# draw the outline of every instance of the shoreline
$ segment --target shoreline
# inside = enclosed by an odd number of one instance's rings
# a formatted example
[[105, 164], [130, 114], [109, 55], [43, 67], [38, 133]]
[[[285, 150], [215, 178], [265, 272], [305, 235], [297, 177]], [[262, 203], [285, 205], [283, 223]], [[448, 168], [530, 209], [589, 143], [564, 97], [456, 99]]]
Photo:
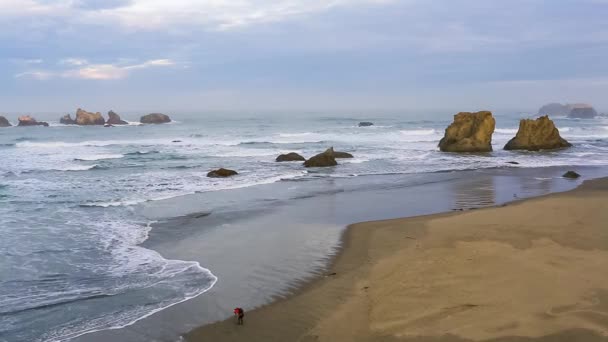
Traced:
[[[337, 252], [319, 276], [302, 284], [290, 295], [263, 306], [247, 313], [245, 326], [236, 330], [233, 320], [229, 319], [196, 328], [184, 336], [187, 341], [194, 342], [209, 340], [220, 341], [229, 341], [238, 340], [246, 336], [248, 341], [291, 340], [344, 340], [363, 341], [380, 339], [393, 341], [399, 338], [391, 334], [370, 336], [369, 324], [353, 324], [352, 320], [357, 314], [362, 303], [358, 303], [372, 287], [368, 278], [376, 264], [393, 256], [397, 248], [416, 249], [418, 244], [429, 234], [428, 222], [438, 220], [448, 220], [468, 215], [472, 213], [485, 213], [508, 208], [526, 207], [542, 201], [558, 199], [562, 197], [584, 197], [586, 192], [598, 190], [604, 195], [608, 194], [608, 177], [586, 181], [572, 190], [512, 201], [483, 208], [393, 219], [362, 222], [348, 225], [342, 234]], [[579, 330], [575, 329], [557, 333], [566, 340], [605, 340], [596, 330]], [[395, 225], [403, 225], [407, 227], [405, 236], [399, 236], [398, 241], [391, 242], [396, 232]], [[382, 251], [372, 248], [374, 239], [379, 240], [378, 235], [386, 235]], [[447, 335], [445, 341], [465, 341], [456, 335]], [[427, 337], [417, 336], [400, 336], [408, 341], [410, 337], [426, 341]], [[444, 341], [442, 335], [428, 341]], [[528, 337], [541, 340], [549, 335]], [[547, 339], [561, 338], [556, 335]], [[608, 325], [603, 333], [608, 333]]]

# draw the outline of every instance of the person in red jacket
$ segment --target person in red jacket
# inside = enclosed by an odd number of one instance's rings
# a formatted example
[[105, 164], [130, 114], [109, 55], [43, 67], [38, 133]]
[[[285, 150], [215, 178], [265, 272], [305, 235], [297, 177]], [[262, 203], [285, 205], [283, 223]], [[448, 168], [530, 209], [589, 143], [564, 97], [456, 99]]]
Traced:
[[234, 309], [234, 314], [237, 318], [237, 324], [239, 325], [243, 325], [244, 310], [242, 308], [238, 307]]

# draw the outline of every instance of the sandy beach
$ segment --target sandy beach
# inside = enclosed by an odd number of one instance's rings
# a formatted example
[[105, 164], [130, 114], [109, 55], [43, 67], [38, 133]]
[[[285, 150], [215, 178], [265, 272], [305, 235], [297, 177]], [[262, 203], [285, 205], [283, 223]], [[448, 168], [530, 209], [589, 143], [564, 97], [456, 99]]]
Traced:
[[345, 232], [343, 248], [324, 277], [312, 282], [290, 297], [259, 309], [247, 312], [244, 326], [237, 326], [232, 319], [201, 327], [184, 336], [189, 341], [494, 341], [608, 341], [608, 246], [608, 178], [586, 182], [576, 190], [517, 202], [504, 206], [461, 212], [355, 224]]

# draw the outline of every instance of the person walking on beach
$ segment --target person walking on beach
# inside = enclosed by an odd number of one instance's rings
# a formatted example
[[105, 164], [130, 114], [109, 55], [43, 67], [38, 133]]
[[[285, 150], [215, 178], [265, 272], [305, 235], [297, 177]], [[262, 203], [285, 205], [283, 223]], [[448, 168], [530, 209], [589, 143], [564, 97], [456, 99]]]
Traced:
[[242, 308], [238, 307], [234, 309], [234, 314], [237, 318], [237, 324], [239, 325], [243, 325], [244, 310]]

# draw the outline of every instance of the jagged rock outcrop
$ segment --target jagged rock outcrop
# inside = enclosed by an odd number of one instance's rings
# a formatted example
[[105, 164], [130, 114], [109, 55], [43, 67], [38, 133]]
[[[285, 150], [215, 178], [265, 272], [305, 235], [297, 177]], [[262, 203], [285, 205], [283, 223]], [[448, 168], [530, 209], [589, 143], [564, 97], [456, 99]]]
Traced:
[[367, 127], [375, 125], [371, 122], [359, 122], [358, 126], [361, 127]]
[[17, 119], [19, 120], [18, 126], [42, 126], [47, 127], [50, 125], [46, 122], [39, 122], [35, 119], [28, 115], [24, 115], [26, 116], [21, 116]]
[[334, 155], [333, 146], [322, 153], [316, 155], [305, 161], [304, 166], [307, 167], [327, 167], [334, 166], [338, 165]]
[[568, 171], [561, 177], [573, 179], [577, 179], [577, 178], [581, 177], [581, 175], [574, 171]]
[[139, 121], [144, 124], [160, 124], [167, 123], [171, 122], [171, 118], [167, 115], [159, 113], [153, 113], [142, 116]]
[[76, 118], [75, 120], [77, 125], [102, 125], [102, 127], [105, 123], [105, 120], [102, 115], [102, 114], [98, 112], [96, 113], [88, 112], [79, 108], [78, 109], [76, 113]]
[[297, 153], [293, 152], [285, 154], [283, 154], [279, 155], [276, 159], [276, 162], [282, 162], [301, 161], [305, 161], [306, 159], [302, 156]]
[[109, 111], [108, 114], [108, 119], [106, 122], [106, 124], [113, 125], [126, 125], [129, 123], [121, 119], [121, 117], [116, 113], [112, 111]]
[[525, 150], [532, 151], [558, 149], [569, 147], [572, 145], [561, 137], [558, 130], [555, 126], [554, 122], [547, 117], [549, 116], [543, 116], [535, 120], [529, 119], [524, 119], [520, 121], [519, 129], [515, 137], [508, 142], [503, 149], [508, 150]]
[[345, 152], [334, 151], [334, 158], [339, 159], [354, 158], [354, 156], [352, 154]]
[[72, 119], [70, 114], [66, 114], [60, 119], [60, 123], [62, 124], [69, 125], [74, 125], [76, 124], [76, 120]]
[[582, 103], [572, 104], [568, 104], [553, 103], [542, 106], [538, 112], [539, 115], [562, 116], [567, 116], [571, 118], [580, 118], [584, 119], [591, 118], [598, 116], [597, 112], [591, 105]]
[[8, 127], [12, 126], [8, 120], [3, 116], [0, 116], [0, 127]]
[[211, 171], [207, 174], [207, 177], [214, 178], [224, 178], [233, 176], [238, 174], [236, 171], [228, 169], [222, 168], [219, 169]]
[[444, 152], [488, 152], [492, 151], [492, 137], [495, 127], [495, 120], [490, 111], [481, 111], [476, 113], [466, 112], [462, 112], [455, 115], [453, 123], [445, 130], [445, 134], [439, 143], [440, 150]]

